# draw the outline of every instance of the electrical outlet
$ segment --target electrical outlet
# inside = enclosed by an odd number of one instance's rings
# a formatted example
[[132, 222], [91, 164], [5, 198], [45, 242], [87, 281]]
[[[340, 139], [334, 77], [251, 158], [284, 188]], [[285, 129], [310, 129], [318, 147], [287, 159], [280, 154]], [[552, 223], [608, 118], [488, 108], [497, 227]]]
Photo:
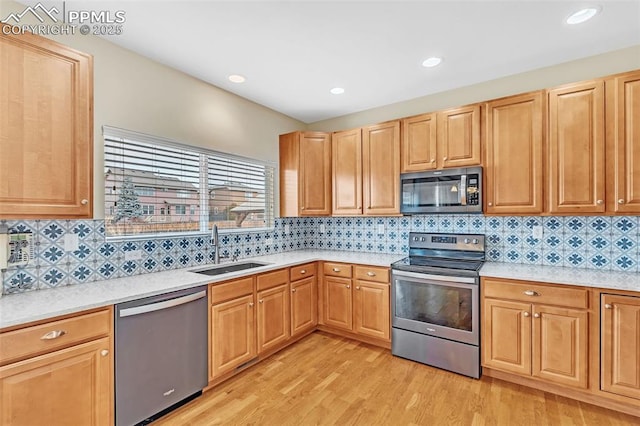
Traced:
[[265, 238], [265, 243], [266, 245], [270, 245], [273, 244], [273, 238]]
[[142, 257], [142, 251], [140, 250], [130, 250], [132, 251], [127, 251], [124, 256], [125, 260], [140, 260]]
[[539, 225], [535, 225], [537, 226], [533, 226], [532, 230], [532, 234], [533, 238], [540, 240], [543, 238], [543, 227]]
[[285, 224], [284, 226], [284, 230], [285, 234], [289, 234], [290, 232], [290, 226], [289, 224]]
[[385, 231], [385, 227], [384, 224], [378, 224], [377, 227], [377, 234], [379, 235], [383, 235]]
[[320, 224], [319, 227], [319, 232], [321, 233], [325, 233], [326, 227], [325, 229], [325, 224]]
[[74, 233], [68, 233], [70, 234], [65, 234], [64, 239], [64, 247], [65, 251], [70, 252], [72, 252], [78, 250], [79, 246], [79, 242], [78, 235]]

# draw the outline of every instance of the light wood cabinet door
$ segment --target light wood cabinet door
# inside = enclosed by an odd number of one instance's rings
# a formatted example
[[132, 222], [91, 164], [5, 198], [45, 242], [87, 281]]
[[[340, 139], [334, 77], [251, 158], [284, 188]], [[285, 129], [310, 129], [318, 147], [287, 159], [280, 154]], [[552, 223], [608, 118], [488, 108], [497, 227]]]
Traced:
[[543, 91], [496, 100], [486, 104], [486, 148], [485, 171], [485, 214], [533, 214], [543, 212], [543, 148], [544, 126], [544, 102]]
[[391, 215], [400, 213], [400, 198], [399, 194], [400, 180], [400, 121], [394, 121], [364, 128], [362, 132], [363, 160], [363, 206], [365, 215]]
[[317, 290], [316, 277], [309, 277], [291, 283], [291, 335], [294, 337], [309, 330], [314, 328], [317, 324]]
[[533, 350], [532, 376], [542, 378], [560, 384], [586, 389], [588, 385], [588, 316], [586, 311], [580, 311], [576, 310], [534, 305], [533, 310], [532, 344]]
[[607, 81], [607, 156], [609, 165], [607, 178], [611, 189], [608, 193], [613, 194], [613, 198], [608, 197], [607, 202], [609, 210], [624, 214], [633, 214], [640, 213], [640, 72], [636, 71], [616, 78], [612, 81]]
[[27, 425], [32, 426], [57, 424], [64, 425], [111, 425], [113, 421], [112, 417], [113, 399], [112, 367], [113, 359], [110, 351], [110, 338], [105, 338], [61, 350], [37, 357], [0, 367], [0, 425]]
[[3, 31], [0, 35], [0, 134], [0, 218], [92, 218], [93, 164], [93, 72], [92, 57], [42, 37], [28, 33], [19, 36], [7, 35]]
[[257, 314], [257, 323], [258, 353], [266, 351], [287, 341], [290, 336], [290, 314], [288, 285], [284, 284], [262, 291], [257, 294], [258, 307]]
[[351, 287], [352, 283], [351, 279], [331, 277], [324, 277], [324, 324], [328, 326], [349, 330], [353, 330], [352, 315], [352, 291]]
[[606, 294], [602, 296], [601, 317], [601, 352], [602, 356], [601, 363], [601, 387], [604, 391], [640, 400], [640, 297], [636, 297]]
[[549, 91], [548, 96], [549, 107], [548, 192], [549, 206], [548, 211], [552, 213], [603, 213], [605, 209], [605, 175], [604, 80], [588, 82], [566, 86]]
[[484, 303], [482, 335], [482, 366], [529, 376], [531, 372], [531, 304], [490, 299], [485, 299]]
[[471, 105], [463, 107], [446, 110], [438, 113], [437, 122], [438, 127], [437, 131], [439, 156], [438, 163], [439, 168], [463, 167], [473, 165], [479, 165], [481, 162], [481, 152], [480, 105]]
[[240, 365], [253, 359], [256, 355], [255, 313], [254, 298], [252, 294], [212, 306], [211, 315], [211, 349], [212, 353], [210, 357], [212, 378], [216, 378], [225, 373], [231, 371]]
[[437, 143], [436, 134], [437, 136], [436, 113], [412, 117], [402, 120], [402, 138], [401, 151], [402, 165], [401, 170], [403, 173], [410, 172], [415, 172], [436, 169]]
[[294, 132], [287, 134], [280, 135], [279, 148], [280, 190], [280, 215], [284, 217], [311, 216], [331, 215], [331, 134], [322, 132]]
[[354, 310], [355, 316], [354, 331], [359, 334], [370, 336], [386, 340], [390, 340], [390, 307], [389, 284], [384, 284], [358, 280], [355, 281], [354, 302]]
[[332, 214], [337, 216], [342, 215], [359, 215], [363, 213], [362, 206], [362, 134], [361, 129], [348, 130], [350, 131], [337, 132], [332, 135], [332, 161], [333, 203]]

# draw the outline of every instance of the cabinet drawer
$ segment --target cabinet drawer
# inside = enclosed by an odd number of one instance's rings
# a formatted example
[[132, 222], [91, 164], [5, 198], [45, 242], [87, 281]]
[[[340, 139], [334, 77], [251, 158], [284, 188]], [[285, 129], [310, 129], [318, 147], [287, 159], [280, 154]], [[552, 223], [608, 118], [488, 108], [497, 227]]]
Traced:
[[560, 286], [547, 285], [535, 282], [515, 281], [487, 278], [483, 278], [483, 289], [485, 297], [516, 300], [531, 303], [542, 303], [552, 305], [585, 309], [589, 307], [588, 289]]
[[325, 262], [323, 265], [323, 270], [325, 276], [330, 276], [349, 278], [352, 276], [351, 265], [341, 263]]
[[262, 274], [257, 277], [257, 290], [259, 291], [277, 286], [278, 285], [286, 284], [288, 281], [288, 273], [287, 269], [282, 269], [273, 272]]
[[385, 283], [389, 283], [389, 272], [388, 268], [381, 267], [363, 266], [354, 266], [354, 274], [356, 279], [376, 282]]
[[290, 268], [290, 280], [293, 281], [305, 278], [316, 274], [316, 263], [309, 263], [307, 264], [299, 265]]
[[110, 335], [112, 320], [111, 309], [96, 312], [28, 327], [0, 334], [0, 366], [22, 359], [44, 353], [50, 352], [82, 342]]
[[251, 294], [253, 293], [253, 277], [249, 277], [220, 284], [212, 284], [209, 289], [211, 304], [216, 304], [224, 301]]

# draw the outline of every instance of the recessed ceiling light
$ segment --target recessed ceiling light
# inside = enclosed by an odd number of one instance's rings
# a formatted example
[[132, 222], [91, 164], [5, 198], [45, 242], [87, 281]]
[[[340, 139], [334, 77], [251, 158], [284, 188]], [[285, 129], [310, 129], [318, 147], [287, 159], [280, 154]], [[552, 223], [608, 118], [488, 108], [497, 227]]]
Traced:
[[343, 94], [345, 92], [344, 88], [339, 87], [335, 87], [330, 90], [331, 93], [335, 95]]
[[438, 57], [431, 57], [423, 61], [422, 65], [425, 67], [434, 67], [438, 65], [442, 62], [442, 59]]
[[227, 78], [232, 82], [237, 83], [241, 83], [245, 82], [246, 78], [244, 76], [240, 75], [237, 75], [233, 74], [235, 75], [231, 75]]
[[584, 22], [592, 18], [600, 11], [600, 7], [591, 7], [589, 8], [582, 9], [572, 14], [566, 19], [566, 23], [572, 25], [579, 24]]

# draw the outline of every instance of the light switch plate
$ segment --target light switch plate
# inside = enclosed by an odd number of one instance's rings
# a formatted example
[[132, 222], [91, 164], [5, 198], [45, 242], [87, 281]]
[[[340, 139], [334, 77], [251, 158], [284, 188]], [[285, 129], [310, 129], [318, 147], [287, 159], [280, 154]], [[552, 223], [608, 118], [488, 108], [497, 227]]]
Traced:
[[326, 229], [324, 224], [320, 224], [319, 227], [319, 232], [321, 233], [325, 233], [325, 231]]
[[385, 231], [385, 227], [384, 224], [378, 224], [377, 227], [377, 234], [379, 235], [383, 235]]
[[69, 233], [64, 235], [64, 245], [65, 251], [70, 252], [76, 251], [79, 247], [79, 243], [78, 234], [73, 233]]
[[532, 230], [532, 234], [533, 238], [540, 240], [543, 236], [543, 227], [539, 225], [535, 225], [537, 226], [533, 226]]
[[289, 234], [290, 232], [290, 226], [289, 224], [285, 224], [284, 226], [284, 230], [285, 234]]

